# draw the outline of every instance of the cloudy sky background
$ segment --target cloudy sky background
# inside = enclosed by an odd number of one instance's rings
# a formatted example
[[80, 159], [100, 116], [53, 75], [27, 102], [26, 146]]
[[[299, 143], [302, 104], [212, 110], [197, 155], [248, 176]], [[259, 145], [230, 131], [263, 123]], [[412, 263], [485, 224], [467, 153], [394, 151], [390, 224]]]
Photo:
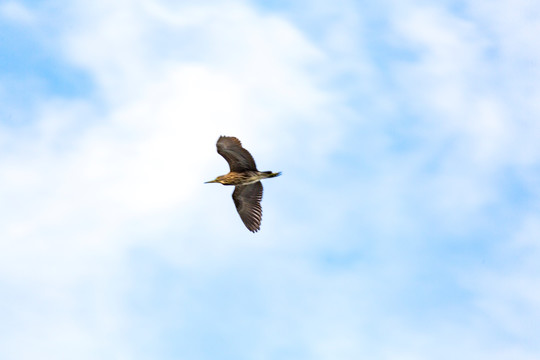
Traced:
[[[299, 1], [213, 1], [119, 0], [31, 2], [10, 0], [0, 3], [0, 359], [386, 359], [421, 360], [442, 359], [531, 360], [540, 358], [540, 44], [540, 3], [525, 0], [463, 1]], [[202, 183], [228, 171], [226, 163], [214, 150], [219, 135], [237, 136], [254, 156], [261, 170], [283, 171], [282, 177], [265, 181], [262, 230], [255, 235], [245, 229], [234, 209], [230, 188]]]

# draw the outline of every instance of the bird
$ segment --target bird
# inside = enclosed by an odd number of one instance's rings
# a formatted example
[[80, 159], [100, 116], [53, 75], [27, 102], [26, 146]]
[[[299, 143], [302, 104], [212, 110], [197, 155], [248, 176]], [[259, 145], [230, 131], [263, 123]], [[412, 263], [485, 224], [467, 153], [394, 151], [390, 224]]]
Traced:
[[263, 187], [260, 180], [280, 176], [282, 172], [262, 171], [258, 171], [254, 160], [252, 156], [242, 145], [240, 141], [236, 137], [224, 136], [220, 136], [216, 144], [217, 151], [228, 163], [230, 168], [230, 172], [205, 183], [220, 183], [224, 185], [231, 185], [235, 186], [232, 196], [236, 209], [241, 219], [249, 231], [254, 232], [259, 231], [262, 218], [262, 208], [260, 203], [262, 199], [263, 191]]

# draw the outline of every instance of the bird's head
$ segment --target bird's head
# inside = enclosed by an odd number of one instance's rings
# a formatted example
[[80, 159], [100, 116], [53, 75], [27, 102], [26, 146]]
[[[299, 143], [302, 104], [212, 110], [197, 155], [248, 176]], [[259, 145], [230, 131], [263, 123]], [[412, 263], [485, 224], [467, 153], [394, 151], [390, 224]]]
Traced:
[[222, 177], [224, 176], [219, 176], [215, 179], [210, 181], [204, 182], [207, 183], [222, 183]]

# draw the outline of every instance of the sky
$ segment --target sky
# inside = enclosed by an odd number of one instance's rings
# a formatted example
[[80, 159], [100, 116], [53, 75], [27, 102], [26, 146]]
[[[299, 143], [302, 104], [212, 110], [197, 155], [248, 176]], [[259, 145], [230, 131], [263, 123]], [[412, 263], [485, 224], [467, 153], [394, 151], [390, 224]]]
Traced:
[[[285, 1], [211, 0], [203, 2], [158, 0], [32, 1], [0, 0], [0, 355], [1, 359], [326, 360], [427, 360], [436, 359], [535, 360], [540, 358], [540, 45], [540, 3], [526, 0], [479, 0]], [[254, 235], [245, 228], [234, 208], [230, 187], [203, 183], [229, 171], [226, 162], [216, 153], [215, 142], [220, 135], [236, 136], [253, 155], [260, 170], [283, 171], [283, 176], [264, 181], [262, 230]]]

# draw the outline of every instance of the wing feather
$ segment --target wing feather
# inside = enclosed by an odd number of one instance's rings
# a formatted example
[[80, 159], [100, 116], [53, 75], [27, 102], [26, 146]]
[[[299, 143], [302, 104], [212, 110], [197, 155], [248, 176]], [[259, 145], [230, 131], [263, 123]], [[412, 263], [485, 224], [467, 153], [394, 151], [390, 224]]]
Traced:
[[252, 184], [236, 186], [232, 195], [235, 206], [243, 222], [248, 229], [253, 232], [257, 232], [260, 228], [262, 217], [262, 208], [260, 203], [262, 199], [263, 191], [263, 187], [260, 181]]
[[220, 136], [216, 144], [218, 153], [225, 158], [229, 165], [230, 171], [235, 172], [241, 172], [247, 170], [257, 170], [255, 162], [252, 156], [247, 150], [243, 148], [240, 141], [236, 137], [232, 137]]

